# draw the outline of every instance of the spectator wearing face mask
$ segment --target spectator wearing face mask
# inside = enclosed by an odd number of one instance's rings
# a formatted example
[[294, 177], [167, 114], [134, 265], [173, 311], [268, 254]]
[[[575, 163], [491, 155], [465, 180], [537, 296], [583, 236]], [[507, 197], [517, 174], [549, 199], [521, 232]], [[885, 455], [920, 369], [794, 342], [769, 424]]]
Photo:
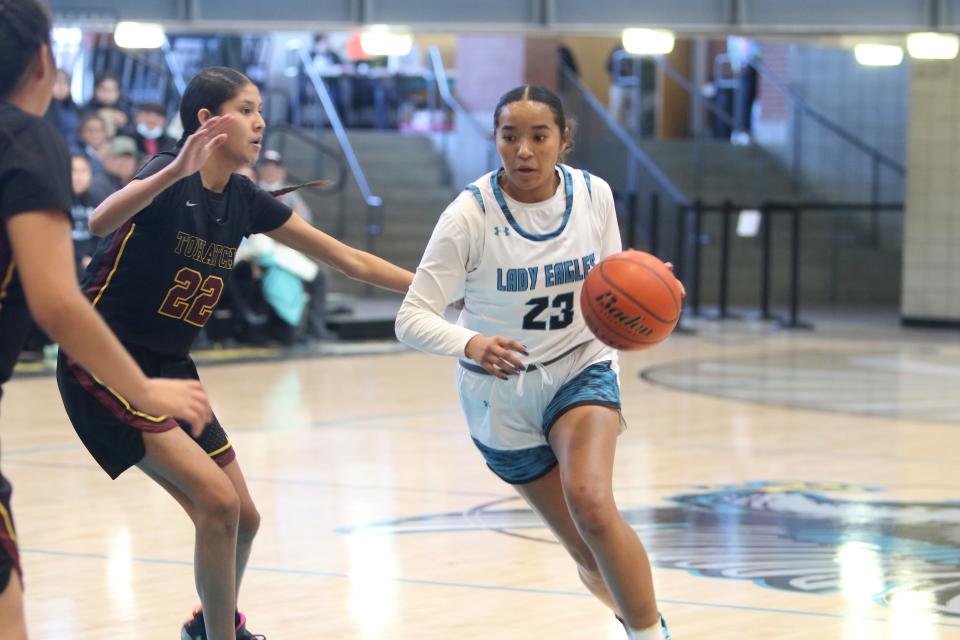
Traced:
[[166, 112], [161, 104], [154, 102], [147, 102], [140, 105], [134, 114], [135, 131], [132, 136], [136, 143], [141, 156], [151, 157], [161, 152], [173, 149], [178, 141], [167, 135], [165, 130], [167, 122]]

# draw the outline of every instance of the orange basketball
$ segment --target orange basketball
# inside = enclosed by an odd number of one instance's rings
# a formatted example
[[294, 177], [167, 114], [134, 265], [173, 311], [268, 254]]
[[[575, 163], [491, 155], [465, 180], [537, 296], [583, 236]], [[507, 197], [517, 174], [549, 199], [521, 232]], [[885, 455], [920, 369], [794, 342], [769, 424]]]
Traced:
[[671, 334], [678, 322], [682, 306], [681, 286], [669, 268], [661, 261], [651, 254], [634, 250], [626, 250], [603, 259], [588, 274], [581, 289], [580, 304], [586, 323], [596, 337], [609, 346], [622, 350], [640, 350], [649, 348], [661, 342]]

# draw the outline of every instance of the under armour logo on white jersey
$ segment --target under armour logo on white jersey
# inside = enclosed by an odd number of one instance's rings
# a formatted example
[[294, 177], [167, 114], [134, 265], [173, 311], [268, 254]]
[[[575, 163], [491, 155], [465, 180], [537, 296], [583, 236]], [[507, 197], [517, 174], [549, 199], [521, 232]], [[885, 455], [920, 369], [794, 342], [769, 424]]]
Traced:
[[494, 229], [495, 232], [495, 236], [500, 236], [501, 234], [501, 228], [502, 230], [502, 235], [506, 236], [510, 236], [510, 231], [509, 227], [502, 227], [495, 226]]
[[186, 202], [186, 206], [188, 207], [192, 207], [197, 206], [197, 203], [194, 203], [189, 200]]

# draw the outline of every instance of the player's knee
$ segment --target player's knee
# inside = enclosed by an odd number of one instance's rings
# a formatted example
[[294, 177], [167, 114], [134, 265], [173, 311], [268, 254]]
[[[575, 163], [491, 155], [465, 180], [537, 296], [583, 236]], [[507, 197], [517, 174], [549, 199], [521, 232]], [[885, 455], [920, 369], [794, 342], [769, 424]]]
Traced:
[[225, 486], [211, 486], [206, 489], [197, 504], [202, 519], [208, 523], [213, 523], [234, 529], [238, 527], [241, 508], [241, 502], [237, 493], [228, 482]]
[[572, 517], [582, 535], [587, 539], [603, 537], [612, 525], [616, 516], [616, 506], [611, 492], [605, 488], [598, 488], [583, 484], [575, 485], [565, 492], [567, 501], [570, 508]]
[[239, 520], [238, 538], [242, 540], [252, 540], [255, 536], [259, 528], [261, 521], [261, 516], [252, 501], [242, 506], [240, 511]]

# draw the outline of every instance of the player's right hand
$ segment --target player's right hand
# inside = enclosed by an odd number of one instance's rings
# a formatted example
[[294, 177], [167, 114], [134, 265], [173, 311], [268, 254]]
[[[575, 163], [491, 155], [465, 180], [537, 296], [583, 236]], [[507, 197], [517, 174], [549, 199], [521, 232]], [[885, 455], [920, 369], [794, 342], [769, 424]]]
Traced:
[[476, 362], [492, 375], [503, 380], [507, 380], [509, 375], [518, 373], [524, 368], [523, 364], [512, 352], [528, 355], [526, 348], [518, 342], [499, 336], [490, 337], [481, 335], [477, 335], [469, 340], [464, 350], [466, 356]]
[[194, 437], [199, 437], [212, 419], [213, 415], [206, 392], [199, 381], [193, 380], [153, 378], [148, 380], [141, 399], [131, 399], [141, 410], [154, 415], [169, 415], [189, 423], [191, 432]]
[[196, 173], [210, 157], [214, 150], [226, 141], [228, 135], [223, 131], [234, 119], [232, 113], [222, 116], [215, 116], [210, 118], [196, 131], [187, 138], [182, 148], [171, 165], [180, 177], [185, 177]]

